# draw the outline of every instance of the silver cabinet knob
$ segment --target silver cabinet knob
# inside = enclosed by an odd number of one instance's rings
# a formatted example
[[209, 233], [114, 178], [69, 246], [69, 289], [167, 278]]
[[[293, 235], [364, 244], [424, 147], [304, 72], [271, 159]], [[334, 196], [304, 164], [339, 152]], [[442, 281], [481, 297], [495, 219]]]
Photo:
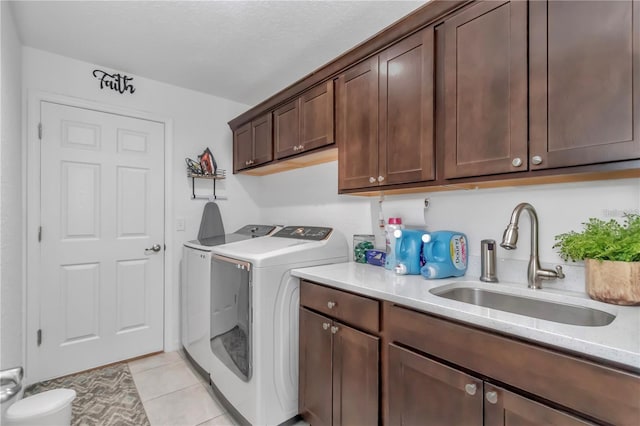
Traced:
[[523, 163], [521, 158], [517, 157], [512, 160], [512, 165], [515, 167], [520, 167], [522, 164]]
[[370, 183], [375, 183], [376, 181], [377, 180], [373, 177], [370, 177], [369, 180]]
[[491, 392], [487, 392], [485, 395], [487, 401], [492, 404], [496, 404], [498, 400], [498, 396], [497, 392], [493, 391], [489, 391]]
[[535, 165], [538, 165], [542, 163], [543, 161], [542, 157], [537, 155], [536, 155], [531, 158], [531, 163]]
[[248, 159], [247, 161], [246, 159], [245, 164], [245, 165], [249, 165], [250, 164]]
[[377, 182], [383, 182], [385, 178], [383, 176], [379, 176], [377, 180], [379, 181]]
[[467, 394], [471, 395], [475, 395], [477, 390], [477, 385], [475, 384], [466, 384], [465, 386], [465, 390]]
[[336, 334], [338, 332], [339, 328], [340, 327], [334, 326], [331, 327], [331, 332], [332, 334]]
[[298, 146], [294, 146], [293, 149], [293, 151], [298, 151], [299, 147], [298, 149]]
[[302, 144], [298, 146], [298, 150], [304, 150], [304, 144], [303, 146]]
[[327, 303], [327, 307], [330, 309], [333, 309], [336, 305], [336, 303], [332, 301], [330, 301]]
[[323, 323], [322, 326], [324, 330], [328, 330], [330, 325], [329, 323]]

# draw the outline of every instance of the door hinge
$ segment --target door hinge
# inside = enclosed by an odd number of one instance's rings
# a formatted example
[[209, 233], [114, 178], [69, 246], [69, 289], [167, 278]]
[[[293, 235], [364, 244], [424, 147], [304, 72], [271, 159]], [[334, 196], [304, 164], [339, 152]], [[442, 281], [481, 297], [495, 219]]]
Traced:
[[38, 137], [41, 141], [42, 139], [42, 131], [43, 133], [42, 127], [42, 123], [38, 123]]
[[38, 230], [38, 242], [41, 242], [42, 238], [42, 227], [40, 226]]
[[43, 330], [39, 329], [37, 331], [37, 346], [41, 346], [42, 342], [42, 331]]

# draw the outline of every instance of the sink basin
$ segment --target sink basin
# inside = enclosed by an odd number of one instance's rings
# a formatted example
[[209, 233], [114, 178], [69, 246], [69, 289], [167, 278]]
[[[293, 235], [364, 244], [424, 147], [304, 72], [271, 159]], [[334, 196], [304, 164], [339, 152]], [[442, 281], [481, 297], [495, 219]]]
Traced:
[[605, 326], [611, 323], [616, 318], [612, 314], [596, 309], [574, 305], [497, 292], [479, 288], [461, 287], [441, 289], [437, 288], [430, 290], [432, 294], [449, 299], [484, 307], [531, 317], [565, 324], [594, 327]]

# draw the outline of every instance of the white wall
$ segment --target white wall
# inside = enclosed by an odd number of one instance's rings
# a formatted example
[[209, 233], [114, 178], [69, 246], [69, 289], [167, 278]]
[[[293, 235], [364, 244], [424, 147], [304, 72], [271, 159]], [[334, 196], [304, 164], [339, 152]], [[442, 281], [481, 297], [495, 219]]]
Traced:
[[[471, 258], [480, 257], [480, 240], [493, 239], [499, 243], [515, 206], [521, 202], [529, 202], [536, 208], [539, 219], [539, 242], [540, 258], [544, 268], [564, 263], [568, 278], [553, 286], [579, 292], [584, 290], [584, 272], [581, 264], [563, 262], [552, 247], [555, 235], [573, 230], [581, 230], [581, 223], [593, 216], [609, 220], [612, 213], [619, 217], [622, 211], [640, 212], [640, 178], [589, 182], [440, 192], [385, 197], [382, 206], [384, 217], [402, 217], [404, 224], [425, 226], [424, 198], [430, 198], [430, 206], [426, 213], [426, 225], [429, 230], [451, 230], [464, 232], [469, 240]], [[260, 209], [263, 222], [328, 225], [339, 229], [346, 237], [351, 246], [353, 234], [370, 234], [376, 232], [378, 215], [378, 197], [371, 198], [337, 194], [337, 162], [263, 177], [255, 187], [248, 189]], [[526, 269], [529, 257], [530, 231], [528, 213], [521, 215], [518, 248], [512, 252], [498, 248], [498, 276], [504, 281], [526, 283]], [[470, 259], [469, 277], [475, 279], [480, 275], [478, 259]]]
[[[166, 278], [166, 285], [170, 286], [169, 305], [166, 315], [170, 326], [167, 331], [166, 350], [178, 349], [179, 342], [179, 267], [183, 242], [196, 237], [205, 201], [191, 200], [191, 180], [186, 177], [185, 157], [195, 158], [208, 146], [214, 155], [220, 168], [228, 170], [228, 179], [218, 182], [218, 194], [228, 196], [228, 201], [218, 201], [226, 230], [231, 231], [247, 223], [256, 222], [259, 217], [255, 204], [248, 195], [242, 183], [245, 176], [232, 176], [232, 133], [225, 122], [249, 108], [245, 105], [220, 98], [127, 74], [134, 78], [135, 93], [121, 95], [114, 91], [100, 90], [98, 81], [92, 75], [92, 71], [100, 66], [25, 47], [23, 51], [24, 86], [29, 93], [35, 90], [64, 95], [123, 108], [147, 112], [171, 119], [173, 123], [172, 182], [172, 209], [167, 218], [171, 222], [173, 231], [167, 238], [173, 242], [167, 248], [166, 257], [173, 267], [172, 275]], [[197, 182], [196, 194], [211, 194], [211, 181]], [[175, 221], [184, 217], [186, 224], [186, 232], [175, 231]]]
[[24, 365], [23, 340], [23, 261], [22, 213], [23, 203], [22, 187], [21, 84], [21, 45], [18, 37], [9, 3], [4, 1], [0, 3], [1, 27], [1, 48], [0, 52], [1, 72], [1, 96], [0, 195], [0, 334], [1, 338], [0, 349], [0, 369]]

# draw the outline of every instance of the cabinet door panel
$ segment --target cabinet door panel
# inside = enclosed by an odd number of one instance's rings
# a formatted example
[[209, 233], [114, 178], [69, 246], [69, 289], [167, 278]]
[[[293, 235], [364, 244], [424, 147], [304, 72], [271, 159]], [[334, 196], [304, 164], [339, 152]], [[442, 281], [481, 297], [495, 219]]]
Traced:
[[[506, 2], [487, 1], [473, 6], [445, 22], [445, 178], [477, 176], [526, 170], [527, 142], [527, 3], [522, 1]], [[523, 163], [520, 167], [514, 166], [511, 161], [519, 157]]]
[[273, 114], [274, 128], [274, 142], [275, 158], [279, 159], [298, 153], [293, 149], [299, 145], [300, 138], [299, 115], [299, 100], [295, 100], [275, 110]]
[[251, 122], [253, 137], [253, 162], [252, 166], [265, 163], [273, 160], [272, 128], [272, 120], [271, 113], [269, 113], [264, 116]]
[[495, 392], [496, 399], [492, 399], [495, 403], [485, 401], [484, 422], [485, 426], [536, 426], [540, 425], [573, 426], [578, 426], [593, 425], [593, 424], [580, 419], [563, 412], [533, 401], [501, 388], [493, 385], [485, 384], [485, 396], [490, 392]]
[[303, 151], [306, 151], [331, 144], [335, 142], [334, 133], [334, 91], [333, 80], [314, 88], [303, 94], [300, 98], [300, 143]]
[[[395, 345], [389, 344], [389, 381], [387, 394], [389, 401], [389, 424], [394, 425], [468, 425], [482, 425], [483, 407], [483, 382], [478, 379]], [[473, 395], [467, 392], [467, 385], [476, 387]]]
[[247, 123], [234, 131], [234, 172], [245, 168], [249, 166], [248, 161], [252, 160], [253, 153], [252, 132], [251, 123]]
[[374, 57], [362, 63], [347, 71], [338, 78], [336, 88], [336, 116], [337, 138], [339, 150], [339, 189], [365, 188], [371, 186], [378, 186], [378, 181], [370, 182], [370, 178], [377, 178], [378, 154], [378, 58]]
[[640, 158], [640, 41], [640, 3], [632, 1], [537, 1], [530, 4], [531, 108], [531, 155], [541, 156], [542, 162], [538, 165], [532, 164], [531, 169], [550, 168]]
[[433, 180], [435, 176], [434, 159], [434, 28], [430, 27], [388, 48], [380, 54], [380, 83], [379, 174], [384, 177], [383, 184], [392, 184]]
[[379, 355], [379, 338], [364, 333], [335, 321], [336, 332], [333, 337], [333, 426], [348, 425], [378, 425]]
[[322, 316], [300, 307], [299, 328], [299, 411], [305, 420], [315, 426], [332, 426], [332, 335], [330, 329], [331, 320]]

